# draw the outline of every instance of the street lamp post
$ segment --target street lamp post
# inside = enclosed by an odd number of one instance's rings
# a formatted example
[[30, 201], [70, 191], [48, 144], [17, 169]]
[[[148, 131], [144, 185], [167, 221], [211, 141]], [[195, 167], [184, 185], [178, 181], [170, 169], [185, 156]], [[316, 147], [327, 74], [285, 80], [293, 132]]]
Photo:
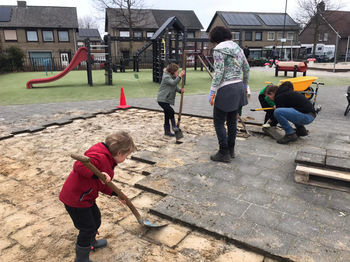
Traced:
[[282, 54], [285, 56], [285, 54], [283, 52], [283, 44], [285, 40], [285, 29], [286, 17], [287, 5], [287, 1], [289, 0], [286, 0], [285, 5], [284, 20], [283, 28], [283, 32], [282, 41], [281, 40], [282, 44], [281, 53]]

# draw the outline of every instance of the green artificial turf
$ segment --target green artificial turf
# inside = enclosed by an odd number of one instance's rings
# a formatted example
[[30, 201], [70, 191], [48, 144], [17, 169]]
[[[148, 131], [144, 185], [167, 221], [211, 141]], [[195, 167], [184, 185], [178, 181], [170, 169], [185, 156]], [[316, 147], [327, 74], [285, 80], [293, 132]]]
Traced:
[[[99, 100], [119, 99], [121, 86], [123, 87], [126, 98], [151, 97], [156, 97], [160, 85], [152, 82], [152, 70], [142, 70], [139, 72], [128, 71], [124, 73], [113, 73], [113, 86], [105, 85], [105, 79], [104, 70], [93, 70], [93, 87], [90, 87], [87, 82], [87, 75], [86, 71], [72, 71], [64, 77], [54, 82], [34, 85], [33, 89], [26, 89], [26, 82], [31, 79], [42, 78], [46, 77], [45, 72], [25, 72], [4, 74], [0, 75], [0, 105], [21, 104], [48, 103], [74, 101]], [[197, 71], [190, 69], [187, 70], [186, 89], [186, 94], [207, 94], [209, 90], [211, 82], [209, 75], [206, 71]], [[274, 71], [255, 70], [252, 67], [250, 75], [250, 80], [249, 84], [252, 91], [259, 90], [265, 86], [265, 82], [269, 81], [276, 84], [286, 77], [274, 77]], [[323, 88], [331, 86], [348, 85], [348, 81], [346, 78], [334, 77], [321, 78], [318, 81], [326, 83]], [[54, 71], [54, 75], [60, 73]], [[48, 77], [53, 76], [49, 73]]]

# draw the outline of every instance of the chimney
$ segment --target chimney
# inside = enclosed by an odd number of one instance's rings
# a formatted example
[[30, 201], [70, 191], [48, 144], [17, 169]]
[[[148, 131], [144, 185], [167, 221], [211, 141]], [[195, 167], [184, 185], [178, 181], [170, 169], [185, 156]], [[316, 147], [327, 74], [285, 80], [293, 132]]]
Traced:
[[321, 13], [325, 11], [325, 5], [324, 1], [321, 1], [317, 6], [317, 12], [321, 12]]
[[20, 7], [26, 7], [26, 1], [17, 1], [17, 6]]

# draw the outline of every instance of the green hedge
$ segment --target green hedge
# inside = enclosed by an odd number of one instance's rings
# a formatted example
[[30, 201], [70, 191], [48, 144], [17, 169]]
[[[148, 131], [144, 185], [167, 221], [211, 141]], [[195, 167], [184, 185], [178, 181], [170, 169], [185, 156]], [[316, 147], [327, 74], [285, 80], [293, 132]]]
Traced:
[[24, 62], [24, 55], [23, 51], [19, 48], [15, 46], [12, 46], [8, 48], [3, 50], [0, 46], [0, 73], [21, 71], [23, 70]]

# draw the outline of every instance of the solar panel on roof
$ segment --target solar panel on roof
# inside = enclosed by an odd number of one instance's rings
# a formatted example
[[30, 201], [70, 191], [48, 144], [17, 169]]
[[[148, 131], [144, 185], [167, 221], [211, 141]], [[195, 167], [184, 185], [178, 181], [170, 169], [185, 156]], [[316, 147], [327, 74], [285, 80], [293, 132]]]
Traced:
[[[260, 14], [259, 16], [263, 21], [266, 25], [273, 26], [283, 26], [284, 24], [284, 19], [285, 15], [283, 14]], [[285, 25], [287, 26], [291, 26], [296, 25], [296, 24], [287, 14], [286, 16]]]
[[253, 26], [257, 26], [261, 25], [260, 21], [258, 20], [254, 14], [247, 14], [229, 13], [223, 13], [222, 15], [225, 20], [226, 20], [227, 24], [231, 26], [238, 25]]
[[0, 7], [0, 22], [9, 22], [11, 19], [11, 9], [12, 11], [11, 7]]

